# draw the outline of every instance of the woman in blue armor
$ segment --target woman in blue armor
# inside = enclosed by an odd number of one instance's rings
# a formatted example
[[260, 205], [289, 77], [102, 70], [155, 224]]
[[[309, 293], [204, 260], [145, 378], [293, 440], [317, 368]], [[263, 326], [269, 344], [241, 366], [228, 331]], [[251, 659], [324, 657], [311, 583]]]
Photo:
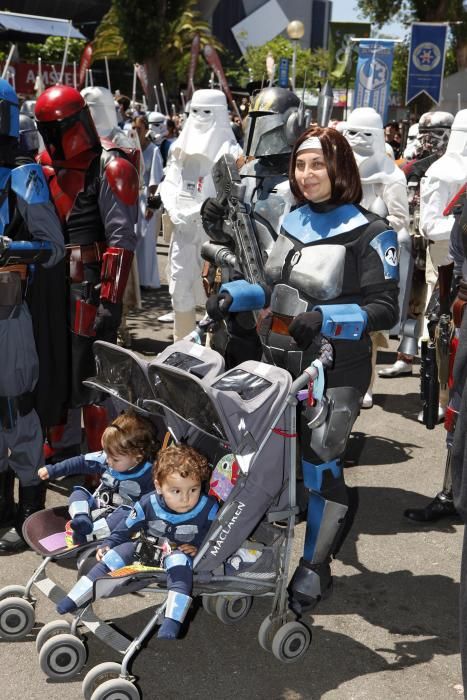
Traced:
[[75, 487], [69, 498], [70, 527], [72, 531], [73, 544], [83, 544], [94, 539], [102, 539], [126, 519], [135, 502], [145, 494], [153, 490], [152, 467], [157, 451], [156, 439], [154, 426], [147, 420], [138, 415], [130, 413], [122, 413], [104, 431], [102, 438], [102, 451], [85, 454], [70, 458], [56, 464], [42, 467], [38, 470], [39, 477], [44, 480], [79, 474], [91, 475], [100, 477], [100, 485], [93, 495], [85, 487]]
[[341, 460], [350, 431], [371, 378], [371, 331], [389, 329], [396, 322], [398, 311], [398, 258], [397, 237], [386, 221], [360, 206], [362, 191], [359, 173], [351, 148], [343, 136], [332, 128], [313, 127], [299, 137], [293, 151], [289, 170], [290, 187], [299, 205], [284, 218], [280, 234], [274, 244], [265, 266], [266, 286], [239, 280], [223, 284], [219, 294], [208, 299], [207, 312], [214, 319], [249, 310], [261, 310], [257, 326], [263, 349], [263, 360], [287, 368], [295, 377], [318, 355], [320, 333], [330, 339], [334, 350], [334, 364], [326, 373], [328, 408], [318, 416], [310, 406], [302, 407], [299, 418], [303, 481], [307, 494], [307, 527], [304, 552], [290, 585], [291, 606], [298, 614], [312, 607], [331, 590], [330, 558], [335, 554], [342, 539], [348, 507], [347, 495], [342, 473]]

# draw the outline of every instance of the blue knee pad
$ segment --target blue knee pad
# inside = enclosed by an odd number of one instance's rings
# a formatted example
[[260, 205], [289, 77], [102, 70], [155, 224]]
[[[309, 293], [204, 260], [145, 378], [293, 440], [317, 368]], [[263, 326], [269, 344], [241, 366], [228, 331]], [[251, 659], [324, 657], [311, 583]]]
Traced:
[[175, 551], [167, 556], [164, 560], [164, 565], [167, 575], [167, 588], [173, 591], [186, 595], [191, 593], [193, 577], [192, 568], [192, 559], [187, 555], [179, 551]]

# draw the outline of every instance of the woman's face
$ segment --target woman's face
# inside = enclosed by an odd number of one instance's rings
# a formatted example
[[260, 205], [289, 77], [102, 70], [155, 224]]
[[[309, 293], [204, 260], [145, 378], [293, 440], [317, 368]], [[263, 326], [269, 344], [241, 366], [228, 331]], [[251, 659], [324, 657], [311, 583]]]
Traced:
[[308, 150], [299, 152], [296, 158], [295, 171], [295, 178], [299, 188], [304, 197], [310, 202], [317, 203], [326, 201], [331, 198], [332, 188], [324, 160], [322, 149], [310, 149]]

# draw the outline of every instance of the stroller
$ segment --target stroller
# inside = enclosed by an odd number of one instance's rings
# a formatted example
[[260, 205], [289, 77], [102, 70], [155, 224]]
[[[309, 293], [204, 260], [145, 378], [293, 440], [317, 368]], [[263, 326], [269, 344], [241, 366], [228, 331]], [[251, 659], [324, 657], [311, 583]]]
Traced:
[[[213, 466], [217, 465], [217, 477], [214, 482], [221, 506], [204, 543], [193, 561], [193, 596], [202, 596], [203, 609], [227, 624], [239, 621], [248, 614], [254, 596], [272, 596], [272, 609], [259, 628], [258, 639], [261, 646], [283, 662], [295, 662], [305, 653], [311, 643], [311, 632], [301, 621], [292, 618], [288, 606], [287, 582], [295, 520], [296, 410], [297, 403], [310, 395], [304, 387], [314, 380], [321, 400], [324, 383], [322, 362], [316, 360], [295, 382], [285, 369], [250, 360], [225, 373], [221, 356], [209, 348], [183, 340], [169, 347], [149, 364], [127, 350], [101, 341], [94, 343], [97, 372], [86, 384], [107, 393], [119, 404], [152, 417], [159, 429], [168, 431], [176, 442], [186, 442], [206, 455]], [[162, 622], [165, 604], [159, 604], [143, 630], [130, 642], [106, 622], [97, 621], [90, 605], [77, 611], [68, 632], [63, 633], [63, 621], [50, 623], [42, 629], [39, 652], [41, 667], [50, 678], [70, 678], [81, 670], [86, 660], [86, 650], [78, 632], [81, 624], [123, 655], [122, 663], [104, 663], [90, 670], [82, 683], [85, 700], [138, 699], [140, 695], [128, 670], [131, 660], [155, 627]], [[121, 576], [107, 576], [94, 582], [94, 599], [112, 597], [138, 591], [160, 592], [166, 589], [166, 575], [164, 570], [148, 571], [125, 567]], [[240, 548], [253, 549], [260, 553], [253, 563], [235, 572], [228, 566]], [[219, 466], [233, 461], [238, 465], [238, 479], [223, 479]], [[29, 545], [41, 554], [36, 538], [26, 524]]]

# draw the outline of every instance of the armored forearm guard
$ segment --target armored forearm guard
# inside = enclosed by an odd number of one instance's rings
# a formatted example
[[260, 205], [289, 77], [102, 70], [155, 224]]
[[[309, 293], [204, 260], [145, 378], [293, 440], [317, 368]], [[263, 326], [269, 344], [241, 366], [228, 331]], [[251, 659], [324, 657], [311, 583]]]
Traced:
[[110, 247], [104, 252], [101, 273], [101, 284], [100, 299], [113, 303], [117, 303], [121, 302], [123, 297], [130, 271], [133, 257], [133, 252], [124, 248]]

